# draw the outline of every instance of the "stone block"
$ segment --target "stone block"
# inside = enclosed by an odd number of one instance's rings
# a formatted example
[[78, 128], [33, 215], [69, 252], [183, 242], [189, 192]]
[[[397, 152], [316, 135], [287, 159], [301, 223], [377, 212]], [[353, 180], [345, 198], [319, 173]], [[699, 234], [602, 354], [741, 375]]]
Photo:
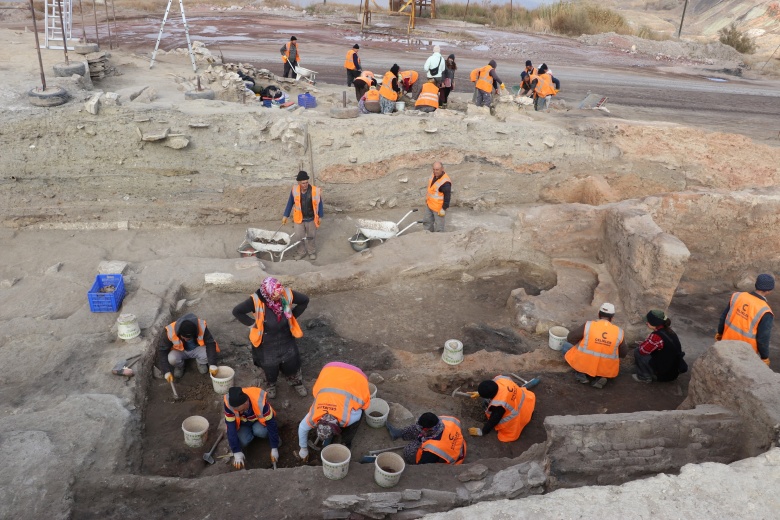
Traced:
[[485, 487], [486, 483], [483, 481], [472, 481], [464, 483], [464, 487], [471, 493], [474, 493], [480, 491]]
[[390, 409], [388, 416], [388, 422], [396, 427], [405, 427], [415, 422], [416, 418], [411, 412], [399, 403], [389, 403]]
[[125, 271], [129, 263], [122, 261], [101, 261], [98, 266], [98, 274], [124, 274]]
[[532, 487], [536, 486], [540, 486], [544, 484], [547, 480], [547, 476], [540, 464], [534, 462], [531, 465], [531, 467], [528, 471], [526, 476], [527, 484]]
[[409, 501], [420, 500], [422, 496], [422, 491], [415, 489], [407, 489], [402, 491], [402, 500]]
[[104, 97], [104, 93], [102, 91], [91, 96], [85, 103], [85, 108], [90, 114], [97, 115], [99, 112], [101, 99]]
[[477, 463], [469, 465], [465, 471], [459, 474], [457, 478], [461, 482], [466, 482], [484, 479], [487, 475], [489, 471], [488, 467], [482, 464]]
[[371, 373], [369, 376], [368, 381], [376, 385], [380, 384], [384, 381], [384, 377], [377, 373]]

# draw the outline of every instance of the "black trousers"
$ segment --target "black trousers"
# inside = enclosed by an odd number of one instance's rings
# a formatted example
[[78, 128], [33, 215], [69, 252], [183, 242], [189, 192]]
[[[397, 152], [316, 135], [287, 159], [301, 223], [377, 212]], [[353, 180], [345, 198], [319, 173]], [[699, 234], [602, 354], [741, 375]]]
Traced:
[[293, 61], [291, 66], [289, 61], [285, 61], [284, 64], [284, 68], [283, 77], [288, 78], [286, 77], [294, 78], [295, 74], [292, 72], [292, 67], [295, 67], [297, 68], [298, 64], [297, 61]]
[[361, 71], [357, 70], [354, 70], [346, 69], [347, 77], [347, 85], [348, 87], [353, 85], [354, 79], [361, 75]]

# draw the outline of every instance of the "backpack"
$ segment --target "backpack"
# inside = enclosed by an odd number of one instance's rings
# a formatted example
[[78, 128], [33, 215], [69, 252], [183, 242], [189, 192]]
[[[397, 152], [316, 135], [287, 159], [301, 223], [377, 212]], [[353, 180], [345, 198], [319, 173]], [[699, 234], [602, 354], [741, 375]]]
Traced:
[[439, 72], [439, 70], [442, 64], [443, 58], [440, 57], [440, 61], [438, 65], [434, 68], [429, 69], [429, 72], [431, 76], [436, 76]]
[[271, 85], [263, 89], [262, 93], [262, 97], [266, 99], [277, 99], [282, 98], [283, 94], [277, 86]]

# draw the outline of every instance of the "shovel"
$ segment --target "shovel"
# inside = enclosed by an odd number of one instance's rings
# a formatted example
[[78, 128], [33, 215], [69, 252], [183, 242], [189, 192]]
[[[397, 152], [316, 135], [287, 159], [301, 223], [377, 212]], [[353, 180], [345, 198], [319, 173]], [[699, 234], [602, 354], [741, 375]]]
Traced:
[[170, 383], [171, 389], [172, 387], [173, 396], [175, 401], [179, 401], [183, 399], [183, 398], [180, 397], [177, 392], [174, 384], [172, 380]]
[[215, 442], [212, 447], [211, 450], [203, 455], [203, 460], [212, 465], [216, 462], [215, 461], [212, 455], [215, 450], [217, 446], [223, 438], [225, 432], [220, 432], [220, 434]]
[[370, 464], [375, 462], [377, 455], [382, 453], [387, 452], [404, 449], [405, 445], [395, 446], [393, 447], [374, 450], [370, 450], [367, 455], [362, 457], [359, 461], [359, 463], [364, 464]]
[[142, 354], [138, 354], [129, 358], [125, 360], [120, 361], [116, 363], [112, 370], [112, 374], [122, 376], [131, 377], [134, 375], [134, 371], [131, 368], [136, 362], [140, 360]]
[[522, 386], [528, 389], [530, 389], [538, 385], [541, 379], [540, 377], [536, 377], [528, 381], [515, 374], [511, 373], [510, 372], [510, 376], [523, 383], [524, 383]]

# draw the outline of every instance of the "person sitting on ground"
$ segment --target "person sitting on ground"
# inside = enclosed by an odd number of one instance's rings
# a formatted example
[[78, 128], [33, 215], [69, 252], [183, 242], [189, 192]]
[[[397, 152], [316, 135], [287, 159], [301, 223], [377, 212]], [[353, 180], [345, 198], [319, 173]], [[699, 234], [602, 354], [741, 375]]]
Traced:
[[575, 378], [579, 383], [588, 384], [592, 381], [588, 377], [597, 378], [591, 386], [599, 389], [603, 388], [609, 379], [615, 378], [619, 372], [620, 358], [625, 357], [627, 350], [624, 339], [624, 331], [612, 323], [615, 313], [615, 306], [610, 303], [605, 303], [599, 308], [597, 321], [589, 321], [569, 332], [567, 340], [563, 345], [561, 350], [567, 362], [575, 370]]
[[490, 60], [489, 64], [481, 68], [474, 69], [471, 74], [472, 81], [476, 81], [476, 91], [475, 104], [478, 106], [492, 106], [493, 98], [493, 93], [499, 94], [499, 89], [504, 90], [505, 86], [503, 82], [497, 74], [496, 70], [497, 64], [495, 60]]
[[649, 383], [653, 381], [665, 382], [676, 380], [683, 367], [688, 370], [683, 358], [685, 354], [682, 350], [680, 341], [677, 335], [671, 328], [671, 321], [662, 310], [650, 310], [646, 316], [646, 324], [652, 331], [646, 339], [640, 343], [634, 352], [634, 356], [637, 373], [631, 376], [638, 382]]
[[525, 426], [530, 422], [535, 406], [536, 398], [534, 393], [516, 383], [510, 378], [499, 374], [492, 380], [485, 380], [479, 384], [477, 392], [471, 392], [471, 398], [481, 397], [484, 401], [484, 407], [487, 420], [481, 428], [473, 427], [468, 430], [471, 436], [481, 436], [489, 434], [494, 428], [500, 442], [513, 442], [519, 438]]
[[531, 84], [532, 80], [536, 77], [537, 73], [537, 69], [532, 65], [532, 60], [527, 60], [525, 63], [525, 69], [521, 73], [521, 91], [520, 95], [523, 96], [527, 95], [532, 89]]
[[437, 416], [429, 411], [421, 415], [416, 423], [405, 428], [396, 428], [386, 422], [386, 426], [393, 441], [400, 438], [406, 441], [412, 441], [403, 449], [403, 457], [408, 464], [424, 464], [439, 463], [459, 465], [463, 463], [467, 451], [465, 439], [462, 433], [461, 424], [457, 418], [448, 416]]
[[271, 464], [279, 461], [279, 454], [278, 449], [281, 444], [274, 408], [267, 401], [267, 393], [258, 387], [231, 387], [224, 397], [224, 413], [228, 443], [234, 458], [233, 465], [237, 470], [245, 466], [245, 456], [242, 450], [256, 438], [268, 438], [271, 446]]
[[[166, 327], [158, 348], [157, 366], [168, 382], [181, 378], [184, 373], [184, 364], [186, 359], [196, 359], [198, 370], [202, 375], [208, 372], [215, 376], [217, 372], [217, 355], [219, 348], [208, 328], [205, 320], [201, 320], [194, 314], [188, 313]], [[174, 368], [171, 374], [171, 364]]]
[[560, 86], [560, 82], [552, 76], [548, 69], [546, 64], [542, 64], [536, 77], [532, 80], [531, 84], [534, 100], [534, 110], [539, 111], [549, 109], [550, 101], [552, 96], [556, 95]]
[[395, 104], [398, 98], [400, 92], [399, 81], [398, 83], [399, 66], [395, 63], [388, 72], [384, 75], [380, 89], [380, 105], [382, 114], [389, 114], [395, 111]]
[[446, 109], [449, 95], [454, 88], [455, 71], [457, 70], [457, 66], [455, 62], [455, 54], [450, 54], [445, 62], [445, 69], [442, 75], [442, 84], [439, 90], [439, 102], [440, 108]]
[[371, 86], [376, 86], [377, 82], [372, 71], [363, 71], [353, 82], [357, 101], [360, 101], [364, 94], [368, 91]]
[[412, 99], [416, 99], [420, 89], [420, 85], [418, 82], [419, 75], [417, 71], [411, 70], [399, 72], [399, 85], [401, 88], [401, 94], [404, 95], [411, 93]]
[[358, 105], [360, 111], [364, 114], [368, 114], [372, 113], [377, 114], [381, 113], [380, 100], [380, 95], [378, 90], [372, 86], [362, 97]]
[[415, 103], [415, 109], [427, 113], [433, 112], [439, 107], [439, 89], [433, 79], [430, 80], [424, 84], [420, 93]]
[[317, 439], [324, 447], [334, 441], [334, 437], [340, 436], [340, 442], [349, 449], [360, 425], [363, 411], [369, 407], [371, 399], [367, 375], [357, 367], [343, 362], [330, 362], [323, 367], [316, 381], [312, 391], [314, 402], [306, 416], [301, 421], [298, 428], [299, 451], [295, 455], [303, 461], [308, 460], [308, 435], [311, 430], [316, 430]]

